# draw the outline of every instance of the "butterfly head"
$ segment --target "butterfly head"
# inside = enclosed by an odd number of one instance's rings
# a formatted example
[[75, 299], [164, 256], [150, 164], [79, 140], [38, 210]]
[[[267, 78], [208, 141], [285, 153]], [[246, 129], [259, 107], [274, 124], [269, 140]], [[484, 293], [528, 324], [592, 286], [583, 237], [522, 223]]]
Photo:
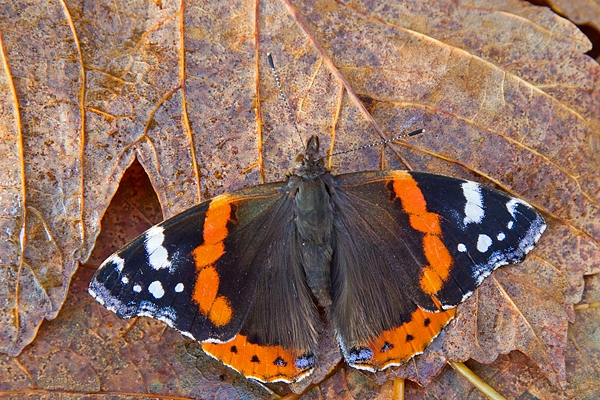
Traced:
[[313, 179], [327, 172], [324, 163], [324, 158], [319, 156], [319, 141], [318, 136], [314, 135], [308, 139], [305, 149], [296, 156], [294, 168], [291, 173], [291, 175], [297, 176], [308, 179]]

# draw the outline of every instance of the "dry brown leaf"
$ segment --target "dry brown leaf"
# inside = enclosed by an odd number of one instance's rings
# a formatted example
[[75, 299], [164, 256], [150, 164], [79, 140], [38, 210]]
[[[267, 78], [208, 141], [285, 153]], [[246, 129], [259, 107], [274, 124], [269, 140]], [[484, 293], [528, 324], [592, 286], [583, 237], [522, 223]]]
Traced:
[[[461, 309], [457, 319], [424, 355], [402, 367], [373, 377], [339, 367], [311, 391], [343, 397], [390, 393], [390, 383], [379, 386], [388, 376], [405, 376], [428, 387], [432, 395], [471, 390], [448, 369], [432, 383], [447, 359], [488, 362], [517, 349], [528, 358], [511, 353], [492, 364], [503, 372], [515, 357], [531, 371], [538, 367], [555, 387], [574, 385], [565, 369], [564, 350], [570, 351], [567, 329], [584, 286], [582, 275], [600, 272], [600, 158], [598, 64], [583, 54], [591, 44], [574, 26], [547, 9], [516, 1], [402, 2], [337, 1], [181, 2], [167, 1], [28, 3], [21, 1], [0, 3], [0, 138], [2, 237], [0, 244], [0, 350], [8, 355], [0, 358], [0, 393], [55, 390], [67, 393], [110, 392], [190, 396], [263, 396], [268, 392], [208, 358], [186, 340], [157, 321], [121, 321], [92, 302], [83, 291], [91, 272], [84, 269], [73, 284], [70, 302], [28, 349], [43, 319], [54, 319], [63, 304], [77, 262], [86, 260], [100, 230], [99, 223], [127, 166], [137, 157], [147, 171], [167, 217], [217, 193], [282, 178], [300, 144], [284, 115], [264, 53], [272, 52], [303, 134], [316, 133], [334, 150], [344, 150], [413, 128], [425, 128], [428, 133], [384, 152], [374, 150], [333, 158], [333, 173], [381, 168], [412, 168], [468, 178], [495, 185], [527, 200], [546, 213], [550, 228], [525, 262], [496, 272]], [[324, 337], [322, 368], [313, 376], [318, 383], [340, 359], [331, 337]], [[409, 385], [408, 392], [417, 395], [423, 390]], [[536, 383], [544, 380], [534, 371]]]
[[595, 0], [547, 0], [547, 3], [551, 6], [554, 11], [563, 16], [564, 16], [577, 25], [588, 25], [600, 32], [600, 3]]

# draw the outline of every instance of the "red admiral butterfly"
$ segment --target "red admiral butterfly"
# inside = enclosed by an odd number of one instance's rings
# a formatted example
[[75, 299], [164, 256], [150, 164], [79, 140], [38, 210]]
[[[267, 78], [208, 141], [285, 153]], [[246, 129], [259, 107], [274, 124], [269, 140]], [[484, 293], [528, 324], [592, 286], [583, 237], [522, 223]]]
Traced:
[[500, 266], [521, 261], [539, 239], [546, 226], [541, 216], [528, 203], [477, 183], [433, 174], [404, 171], [371, 171], [332, 176], [326, 169], [319, 155], [319, 137], [311, 136], [286, 181], [255, 186], [215, 197], [156, 225], [107, 259], [96, 272], [88, 291], [100, 303], [121, 317], [149, 316], [165, 322], [186, 336], [202, 342], [204, 351], [246, 376], [264, 382], [297, 382], [311, 373], [317, 361], [318, 328], [322, 321], [317, 304], [321, 306], [335, 333], [345, 360], [353, 367], [374, 372], [403, 363], [424, 350], [454, 316], [456, 306], [470, 296], [483, 279]]

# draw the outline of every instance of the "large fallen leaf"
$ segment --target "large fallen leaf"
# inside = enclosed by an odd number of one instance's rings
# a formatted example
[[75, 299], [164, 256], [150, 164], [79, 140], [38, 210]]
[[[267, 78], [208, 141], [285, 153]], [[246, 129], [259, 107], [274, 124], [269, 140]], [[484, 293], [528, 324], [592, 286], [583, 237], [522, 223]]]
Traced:
[[[464, 177], [495, 185], [529, 201], [546, 213], [549, 229], [525, 263], [496, 272], [460, 310], [456, 321], [421, 358], [373, 378], [380, 384], [387, 376], [404, 376], [423, 384], [430, 383], [448, 359], [488, 362], [518, 349], [558, 388], [567, 385], [563, 352], [567, 347], [567, 322], [575, 317], [572, 305], [580, 300], [584, 275], [600, 271], [600, 158], [598, 65], [584, 54], [590, 43], [573, 25], [546, 9], [519, 2], [364, 2], [356, 1], [172, 2], [0, 2], [1, 61], [0, 66], [1, 204], [0, 281], [0, 351], [16, 357], [33, 339], [43, 319], [54, 319], [63, 304], [76, 264], [87, 259], [99, 232], [101, 219], [127, 166], [137, 157], [147, 171], [167, 217], [217, 193], [282, 178], [301, 144], [286, 118], [264, 53], [272, 52], [303, 135], [317, 133], [333, 151], [344, 150], [412, 129], [425, 128], [428, 133], [380, 152], [376, 149], [332, 158], [333, 173], [382, 168], [410, 168]], [[0, 390], [43, 389], [74, 391], [109, 391], [195, 396], [225, 392], [252, 385], [194, 350], [188, 342], [156, 321], [120, 321], [90, 303], [82, 292], [69, 311], [86, 314], [85, 324], [68, 325], [64, 320], [53, 322], [44, 335], [17, 358], [4, 358], [0, 382], [10, 382]], [[318, 388], [345, 386], [362, 394], [364, 375], [353, 371], [339, 382], [339, 370]], [[63, 381], [44, 378], [34, 370], [40, 361], [75, 375]], [[324, 368], [314, 375], [318, 382], [340, 358], [334, 346], [323, 357]], [[75, 341], [54, 339], [67, 331]], [[132, 378], [120, 380], [111, 367], [122, 373]]]

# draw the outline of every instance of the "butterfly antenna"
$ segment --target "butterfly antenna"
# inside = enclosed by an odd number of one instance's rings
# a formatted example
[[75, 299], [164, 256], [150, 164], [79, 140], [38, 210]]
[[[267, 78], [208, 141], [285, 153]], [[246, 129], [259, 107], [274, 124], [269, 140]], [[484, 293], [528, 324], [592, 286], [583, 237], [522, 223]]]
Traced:
[[273, 59], [271, 53], [267, 53], [269, 65], [274, 75], [275, 79], [279, 92], [279, 94], [285, 106], [290, 120], [294, 126], [295, 130], [297, 133], [300, 140], [302, 146], [305, 145], [297, 125], [287, 98], [282, 88], [280, 80], [279, 75], [276, 70]]
[[[424, 129], [418, 129], [411, 132], [393, 137], [389, 139], [366, 145], [344, 151], [334, 153], [327, 156], [326, 157], [330, 157], [345, 154], [352, 152], [359, 151], [364, 149], [373, 147], [386, 144], [408, 137], [415, 136], [424, 132]], [[321, 157], [323, 160], [325, 157]]]

